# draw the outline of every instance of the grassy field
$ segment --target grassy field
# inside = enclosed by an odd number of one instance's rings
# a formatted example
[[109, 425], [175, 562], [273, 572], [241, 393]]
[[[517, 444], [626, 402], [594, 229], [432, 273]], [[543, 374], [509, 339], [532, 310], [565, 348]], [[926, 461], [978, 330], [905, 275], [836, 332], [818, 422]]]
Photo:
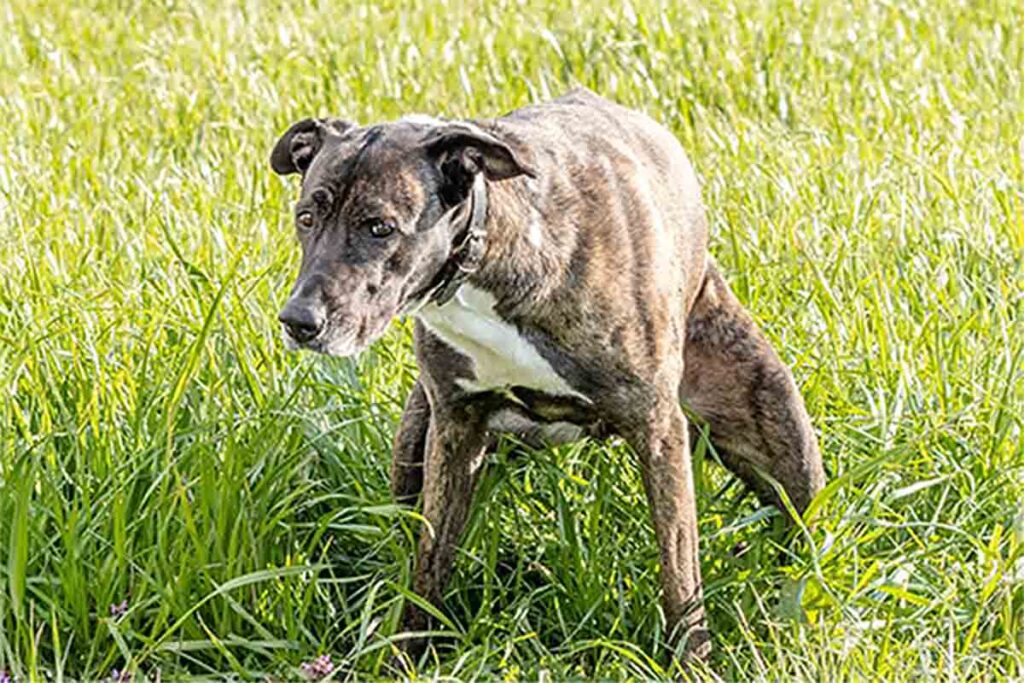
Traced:
[[[606, 10], [580, 0], [396, 3], [0, 0], [0, 680], [94, 680], [124, 672], [147, 678], [301, 678], [301, 664], [329, 654], [337, 679], [386, 677], [420, 519], [389, 502], [389, 438], [414, 375], [409, 323], [398, 323], [370, 352], [353, 362], [284, 353], [275, 318], [298, 265], [289, 209], [297, 184], [269, 172], [269, 148], [286, 125], [309, 114], [338, 114], [366, 122], [418, 111], [458, 117], [492, 115], [580, 84], [651, 114], [676, 132], [700, 172], [714, 230], [712, 251], [795, 374], [819, 434], [831, 482], [811, 512], [817, 528], [781, 565], [779, 526], [699, 449], [696, 462], [704, 575], [715, 649], [706, 676], [767, 680], [1023, 680], [1024, 665], [1024, 7], [1018, 2], [863, 2], [716, 0], [658, 6], [644, 0]], [[655, 546], [635, 465], [620, 445], [588, 443], [540, 453], [504, 447], [492, 457], [448, 595], [444, 638], [420, 677], [533, 679], [665, 677]]]

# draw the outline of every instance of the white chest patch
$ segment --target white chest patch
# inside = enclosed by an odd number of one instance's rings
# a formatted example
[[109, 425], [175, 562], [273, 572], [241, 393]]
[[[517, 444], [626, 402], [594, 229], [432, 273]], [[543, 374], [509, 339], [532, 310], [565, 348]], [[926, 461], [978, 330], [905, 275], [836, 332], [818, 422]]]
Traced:
[[589, 402], [586, 398], [570, 387], [533, 345], [522, 336], [514, 326], [501, 318], [494, 309], [495, 299], [490, 293], [464, 284], [450, 301], [439, 307], [431, 302], [415, 313], [428, 329], [452, 347], [472, 360], [476, 377], [473, 381], [458, 379], [459, 386], [468, 391], [499, 390], [517, 386], [555, 395], [575, 396]]

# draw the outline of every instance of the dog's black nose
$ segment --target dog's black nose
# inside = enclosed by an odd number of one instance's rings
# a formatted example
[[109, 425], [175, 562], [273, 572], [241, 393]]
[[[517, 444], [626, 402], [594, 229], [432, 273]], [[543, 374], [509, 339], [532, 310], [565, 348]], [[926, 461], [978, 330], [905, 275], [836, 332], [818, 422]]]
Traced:
[[299, 343], [305, 343], [317, 337], [323, 329], [325, 321], [325, 315], [322, 308], [308, 301], [296, 300], [289, 300], [279, 315], [279, 320], [285, 327], [289, 336]]

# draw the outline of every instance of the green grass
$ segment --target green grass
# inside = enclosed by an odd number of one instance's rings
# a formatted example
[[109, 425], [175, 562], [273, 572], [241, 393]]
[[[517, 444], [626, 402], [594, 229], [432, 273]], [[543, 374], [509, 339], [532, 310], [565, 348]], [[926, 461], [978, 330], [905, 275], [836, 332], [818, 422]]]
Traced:
[[[409, 578], [417, 515], [390, 505], [387, 484], [389, 440], [415, 373], [406, 322], [352, 363], [284, 353], [274, 319], [298, 265], [288, 210], [297, 184], [269, 172], [268, 149], [288, 123], [311, 114], [339, 114], [366, 122], [416, 111], [459, 116], [493, 115], [580, 83], [659, 118], [683, 141], [702, 177], [718, 262], [794, 371], [816, 425], [832, 482], [818, 500], [815, 530], [785, 564], [777, 563], [783, 537], [704, 452], [697, 455], [702, 562], [715, 651], [708, 671], [727, 680], [1019, 680], [1024, 677], [1024, 131], [1024, 7], [1018, 2], [766, 2], [738, 0], [603, 9], [577, 0], [383, 3], [0, 0], [0, 667], [22, 680], [99, 679], [115, 668], [150, 677], [299, 677], [298, 663], [329, 652], [342, 679], [384, 676]], [[448, 596], [444, 639], [421, 677], [648, 678], [664, 675], [663, 620], [657, 603], [657, 556], [636, 468], [621, 446], [593, 443], [513, 456], [509, 446], [491, 459]], [[127, 614], [113, 618], [109, 607], [126, 600]]]

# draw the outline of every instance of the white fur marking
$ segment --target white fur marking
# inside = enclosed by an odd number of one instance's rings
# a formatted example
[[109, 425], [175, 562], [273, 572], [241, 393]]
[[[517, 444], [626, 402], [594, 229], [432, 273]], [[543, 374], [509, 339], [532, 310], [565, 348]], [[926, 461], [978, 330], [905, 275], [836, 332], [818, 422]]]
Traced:
[[417, 113], [413, 113], [405, 116], [400, 120], [407, 122], [420, 125], [439, 126], [445, 125], [445, 122], [440, 119], [429, 115]]
[[514, 326], [501, 318], [494, 309], [495, 299], [490, 293], [464, 284], [449, 302], [440, 307], [432, 302], [423, 307], [416, 315], [431, 331], [452, 347], [472, 360], [476, 377], [473, 381], [459, 380], [459, 385], [468, 391], [492, 390], [518, 386], [556, 395], [571, 395], [590, 402], [570, 386], [540, 354], [534, 346], [521, 336]]
[[531, 244], [535, 247], [540, 247], [543, 241], [541, 229], [539, 212], [534, 208], [531, 209], [531, 219], [529, 227], [528, 238]]

